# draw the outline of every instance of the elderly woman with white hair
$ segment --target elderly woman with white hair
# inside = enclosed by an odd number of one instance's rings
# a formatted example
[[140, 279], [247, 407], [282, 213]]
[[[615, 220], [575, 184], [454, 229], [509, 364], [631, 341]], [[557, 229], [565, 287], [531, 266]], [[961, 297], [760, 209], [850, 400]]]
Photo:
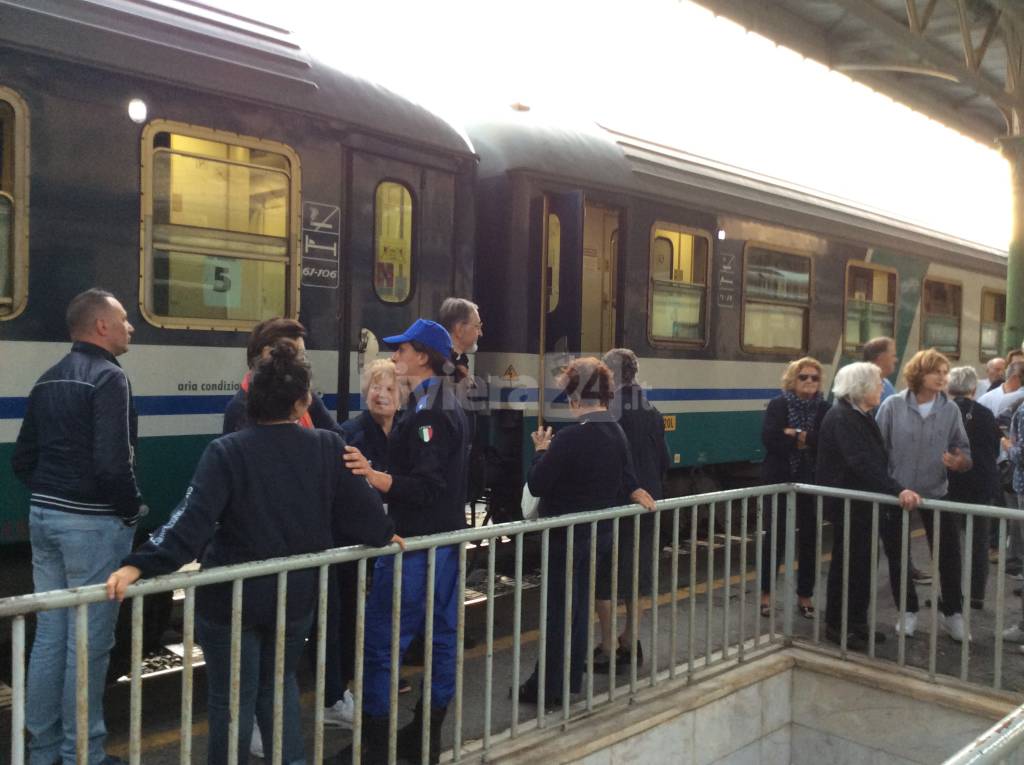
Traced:
[[[879, 405], [882, 392], [882, 382], [879, 368], [870, 362], [859, 362], [844, 367], [837, 373], [833, 387], [836, 403], [824, 417], [818, 439], [817, 481], [824, 486], [894, 495], [905, 510], [913, 509], [921, 501], [918, 494], [899, 485], [889, 474], [888, 457], [882, 436], [871, 412]], [[868, 502], [850, 502], [849, 577], [846, 647], [856, 650], [865, 648], [869, 639], [867, 616], [870, 592], [871, 506]], [[840, 644], [842, 637], [842, 578], [844, 553], [843, 500], [830, 498], [824, 502], [834, 524], [832, 556], [827, 585], [826, 621], [826, 639]], [[894, 540], [882, 535], [887, 556], [899, 555]], [[876, 642], [884, 641], [884, 635], [876, 633]]]
[[[960, 366], [950, 371], [947, 389], [949, 395], [960, 409], [971, 450], [973, 466], [965, 472], [948, 471], [949, 486], [947, 498], [952, 501], [976, 504], [989, 504], [993, 491], [999, 480], [997, 461], [1000, 450], [1001, 433], [993, 413], [986, 407], [974, 401], [978, 380], [975, 370], [969, 366]], [[972, 539], [964, 542], [972, 545], [972, 555], [970, 595], [972, 609], [981, 609], [984, 603], [988, 565], [987, 553], [990, 518], [979, 515], [974, 517]]]

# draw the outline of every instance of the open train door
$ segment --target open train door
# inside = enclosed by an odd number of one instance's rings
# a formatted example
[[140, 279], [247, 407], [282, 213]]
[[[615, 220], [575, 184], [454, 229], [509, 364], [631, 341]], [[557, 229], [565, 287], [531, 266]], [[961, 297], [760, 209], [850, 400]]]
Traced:
[[586, 200], [581, 191], [561, 194], [547, 193], [544, 198], [541, 244], [540, 339], [538, 379], [543, 385], [538, 414], [541, 420], [561, 420], [570, 417], [565, 403], [558, 395], [557, 376], [568, 361], [580, 355], [600, 355], [616, 344], [616, 297], [618, 242], [620, 211]]

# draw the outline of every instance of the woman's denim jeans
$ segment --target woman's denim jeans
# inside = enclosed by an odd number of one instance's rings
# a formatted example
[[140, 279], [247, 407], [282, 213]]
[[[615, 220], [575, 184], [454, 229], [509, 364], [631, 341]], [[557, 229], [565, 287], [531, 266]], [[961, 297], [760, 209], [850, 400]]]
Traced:
[[[255, 713], [262, 734], [265, 751], [269, 754], [272, 750], [275, 631], [273, 627], [242, 627], [241, 646], [238, 764], [244, 765], [248, 762], [249, 746]], [[231, 630], [230, 623], [214, 622], [197, 615], [196, 637], [204, 652], [208, 682], [208, 714], [209, 726], [208, 765], [222, 765], [227, 763], [229, 721]], [[298, 687], [295, 673], [314, 615], [310, 613], [286, 624], [284, 669], [282, 761], [287, 765], [305, 765]]]
[[[73, 609], [40, 611], [28, 668], [25, 718], [30, 737], [30, 765], [49, 765], [60, 760], [66, 763], [76, 763], [76, 618]], [[103, 583], [130, 551], [134, 532], [114, 516], [78, 514], [33, 506], [30, 510], [30, 527], [34, 588], [38, 592]], [[88, 608], [88, 645], [89, 765], [98, 765], [105, 757], [106, 730], [103, 712], [103, 697], [119, 604], [115, 601], [92, 604]]]

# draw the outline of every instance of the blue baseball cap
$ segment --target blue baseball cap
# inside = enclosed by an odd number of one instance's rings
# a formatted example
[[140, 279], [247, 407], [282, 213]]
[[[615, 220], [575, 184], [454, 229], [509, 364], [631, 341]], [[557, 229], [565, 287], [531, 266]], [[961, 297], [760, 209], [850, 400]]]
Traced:
[[434, 321], [422, 319], [418, 319], [402, 334], [383, 338], [383, 342], [395, 346], [399, 345], [404, 342], [416, 341], [433, 349], [446, 357], [451, 355], [452, 349], [451, 337], [444, 327]]

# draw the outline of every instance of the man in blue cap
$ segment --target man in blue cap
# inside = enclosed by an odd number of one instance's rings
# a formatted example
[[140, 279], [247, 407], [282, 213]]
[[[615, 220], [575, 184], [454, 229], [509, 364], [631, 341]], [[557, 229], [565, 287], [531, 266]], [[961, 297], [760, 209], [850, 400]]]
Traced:
[[[403, 334], [384, 338], [384, 342], [397, 348], [391, 358], [411, 392], [405, 408], [394, 423], [388, 441], [389, 474], [375, 470], [357, 448], [347, 446], [345, 460], [352, 473], [364, 476], [382, 495], [400, 536], [429, 535], [465, 528], [465, 489], [469, 441], [465, 414], [449, 385], [444, 384], [444, 370], [452, 349], [451, 338], [441, 324], [418, 318]], [[398, 757], [420, 762], [421, 726], [429, 719], [431, 764], [439, 761], [441, 728], [455, 688], [455, 678], [458, 577], [458, 547], [438, 547], [435, 558], [431, 701], [429, 713], [425, 714], [422, 697], [413, 721], [398, 732]], [[391, 673], [391, 612], [394, 558], [378, 558], [374, 565], [373, 584], [366, 603], [365, 628], [363, 762], [386, 764]], [[411, 640], [423, 630], [426, 617], [426, 551], [406, 553], [403, 558], [399, 653], [403, 655]], [[345, 749], [337, 761], [348, 763], [350, 755]]]

